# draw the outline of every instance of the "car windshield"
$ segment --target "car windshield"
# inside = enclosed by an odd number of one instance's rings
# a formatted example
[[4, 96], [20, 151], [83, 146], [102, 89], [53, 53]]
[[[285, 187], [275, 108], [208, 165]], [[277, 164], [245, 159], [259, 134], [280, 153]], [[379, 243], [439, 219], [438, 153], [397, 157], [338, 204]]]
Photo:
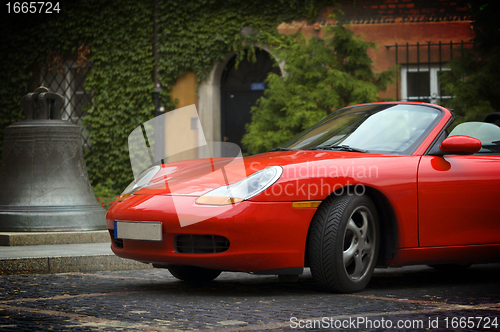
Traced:
[[296, 136], [281, 146], [282, 149], [303, 150], [336, 150], [390, 154], [399, 154], [403, 155], [412, 154], [440, 119], [441, 113], [439, 109], [423, 105], [407, 104], [370, 104], [341, 109], [329, 115], [310, 128]]

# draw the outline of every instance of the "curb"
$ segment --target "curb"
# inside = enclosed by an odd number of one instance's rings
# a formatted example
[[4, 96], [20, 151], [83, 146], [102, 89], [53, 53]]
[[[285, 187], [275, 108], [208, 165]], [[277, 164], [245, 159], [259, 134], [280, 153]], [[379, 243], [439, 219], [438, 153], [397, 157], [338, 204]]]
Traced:
[[0, 260], [0, 275], [36, 274], [51, 274], [58, 273], [81, 272], [114, 271], [152, 269], [152, 265], [139, 262], [118, 257], [114, 255], [89, 256], [69, 257], [24, 258], [14, 259], [4, 259]]
[[108, 230], [99, 230], [95, 231], [85, 231], [63, 232], [0, 232], [0, 246], [22, 246], [45, 245], [70, 244], [97, 243], [110, 243], [110, 236]]
[[47, 274], [58, 273], [81, 272], [112, 271], [152, 269], [152, 265], [118, 257], [111, 251], [109, 243], [95, 243], [91, 244], [48, 245], [16, 247], [4, 247], [0, 248], [0, 275], [33, 274]]

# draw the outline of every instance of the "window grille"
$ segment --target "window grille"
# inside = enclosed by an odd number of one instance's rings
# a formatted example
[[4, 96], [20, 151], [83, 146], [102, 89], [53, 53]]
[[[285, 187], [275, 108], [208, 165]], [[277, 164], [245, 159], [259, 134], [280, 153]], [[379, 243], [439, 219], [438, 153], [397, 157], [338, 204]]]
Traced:
[[398, 87], [396, 90], [396, 100], [428, 102], [438, 104], [447, 99], [451, 99], [452, 96], [447, 95], [442, 91], [439, 77], [441, 72], [450, 70], [447, 65], [454, 57], [463, 55], [465, 49], [472, 46], [472, 42], [461, 42], [457, 43], [452, 42], [446, 43], [439, 42], [435, 43], [397, 44], [386, 46], [387, 50], [393, 50], [394, 54], [395, 64], [400, 66], [400, 75], [396, 75], [396, 83]]
[[85, 90], [85, 80], [91, 66], [88, 62], [84, 62], [76, 60], [72, 60], [51, 62], [50, 65], [45, 65], [40, 71], [33, 81], [33, 86], [45, 86], [51, 91], [61, 94], [64, 98], [64, 106], [62, 112], [62, 120], [68, 120], [80, 126], [81, 132], [82, 146], [85, 148], [90, 148], [89, 135], [83, 124], [83, 117], [87, 114], [87, 110], [92, 106], [92, 96], [91, 92]]

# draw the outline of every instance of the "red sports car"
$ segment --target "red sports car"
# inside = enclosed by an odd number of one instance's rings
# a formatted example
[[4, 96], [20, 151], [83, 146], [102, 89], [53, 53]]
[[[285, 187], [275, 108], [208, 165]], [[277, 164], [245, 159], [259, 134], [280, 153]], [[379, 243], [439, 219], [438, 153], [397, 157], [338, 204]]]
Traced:
[[[500, 128], [496, 123], [500, 113], [489, 114], [485, 122], [466, 122], [455, 126], [453, 112], [440, 106], [422, 103], [386, 102], [347, 107], [334, 112], [278, 148], [266, 153], [242, 158], [237, 156], [214, 158], [215, 147], [207, 148], [209, 155], [196, 151], [184, 151], [184, 158], [165, 157], [167, 147], [154, 152], [152, 143], [165, 141], [156, 123], [156, 135], [147, 135], [148, 127], [144, 125], [134, 131], [143, 147], [134, 152], [134, 140], [128, 139], [135, 179], [108, 211], [106, 218], [112, 241], [112, 250], [116, 255], [167, 268], [178, 279], [189, 281], [207, 281], [215, 279], [222, 271], [238, 271], [256, 274], [273, 274], [286, 278], [299, 275], [309, 266], [314, 280], [329, 291], [356, 292], [366, 287], [376, 266], [398, 266], [423, 264], [441, 267], [500, 261]], [[196, 118], [191, 117], [191, 129], [196, 129]], [[210, 146], [198, 139], [197, 148]], [[187, 152], [198, 154], [192, 159]]]

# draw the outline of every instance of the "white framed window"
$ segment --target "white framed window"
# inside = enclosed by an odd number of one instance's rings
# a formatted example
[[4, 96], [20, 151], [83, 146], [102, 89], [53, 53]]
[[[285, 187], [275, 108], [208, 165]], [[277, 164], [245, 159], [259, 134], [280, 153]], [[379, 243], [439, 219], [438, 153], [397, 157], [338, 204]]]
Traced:
[[453, 98], [452, 96], [442, 95], [441, 86], [439, 79], [440, 72], [451, 70], [442, 64], [434, 64], [422, 63], [418, 65], [401, 65], [401, 99], [404, 101], [411, 101], [426, 102], [435, 104], [439, 104], [444, 100]]

